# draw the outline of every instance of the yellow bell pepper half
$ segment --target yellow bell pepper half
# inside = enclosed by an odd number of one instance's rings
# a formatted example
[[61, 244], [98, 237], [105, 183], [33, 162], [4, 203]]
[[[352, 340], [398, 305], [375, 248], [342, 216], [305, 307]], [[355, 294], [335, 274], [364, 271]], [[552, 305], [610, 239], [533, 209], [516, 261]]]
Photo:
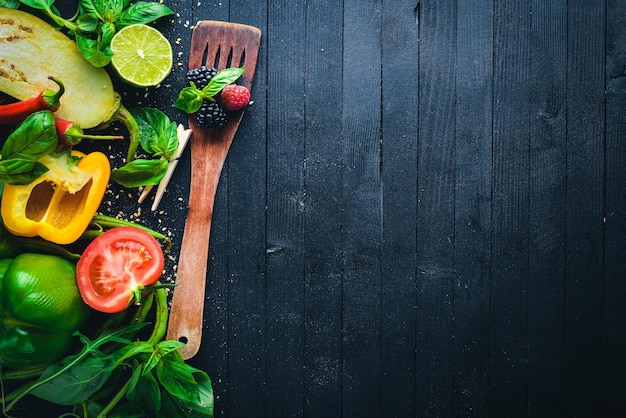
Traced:
[[59, 244], [69, 244], [77, 240], [87, 228], [101, 203], [108, 185], [111, 170], [109, 160], [103, 153], [97, 151], [86, 154], [74, 150], [70, 152], [59, 152], [43, 157], [39, 161], [47, 167], [48, 171], [28, 185], [5, 185], [1, 205], [2, 218], [8, 231], [18, 236], [30, 237], [39, 236], [44, 239]]

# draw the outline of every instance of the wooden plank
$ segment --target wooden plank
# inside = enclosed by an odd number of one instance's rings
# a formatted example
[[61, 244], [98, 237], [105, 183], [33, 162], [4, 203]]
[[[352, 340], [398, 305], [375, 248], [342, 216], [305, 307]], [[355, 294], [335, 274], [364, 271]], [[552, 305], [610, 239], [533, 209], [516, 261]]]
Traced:
[[626, 120], [623, 113], [626, 108], [626, 81], [624, 64], [626, 60], [626, 10], [621, 4], [610, 2], [607, 5], [607, 36], [606, 95], [606, 174], [605, 187], [606, 193], [605, 224], [605, 261], [603, 327], [601, 406], [603, 405], [602, 413], [607, 416], [613, 412], [626, 409], [626, 400], [623, 395], [626, 388], [623, 377], [626, 369], [626, 334], [623, 329], [626, 322], [626, 305], [623, 300], [626, 293], [626, 282], [623, 277], [626, 270], [626, 259], [624, 255], [624, 237], [626, 237]]
[[[267, 386], [266, 327], [267, 301], [265, 297], [266, 261], [266, 224], [267, 181], [266, 114], [267, 92], [266, 87], [267, 51], [267, 2], [247, 2], [243, 0], [232, 0], [227, 3], [230, 21], [254, 26], [262, 29], [261, 44], [251, 96], [254, 103], [246, 112], [230, 151], [227, 169], [228, 193], [228, 256], [229, 312], [229, 344], [220, 348], [229, 354], [229, 416], [249, 416], [264, 413], [268, 390]], [[218, 2], [219, 7], [225, 2]]]
[[530, 11], [528, 2], [515, 0], [494, 2], [494, 58], [493, 137], [492, 242], [493, 254], [490, 289], [490, 392], [489, 415], [514, 417], [527, 416], [526, 385], [527, 333], [527, 305], [529, 242], [529, 142], [530, 46]]
[[305, 117], [304, 136], [306, 151], [305, 186], [306, 194], [306, 206], [304, 210], [305, 269], [303, 278], [305, 287], [304, 350], [304, 416], [333, 418], [341, 415], [341, 381], [342, 271], [342, 226], [341, 222], [342, 168], [342, 139], [341, 135], [342, 117], [342, 31], [336, 29], [342, 26], [342, 7], [328, 7], [325, 0], [310, 0], [306, 2], [305, 89]]
[[566, 187], [566, 154], [567, 134], [566, 115], [567, 39], [561, 35], [567, 31], [567, 2], [563, 0], [537, 1], [532, 2], [531, 71], [533, 75], [530, 97], [530, 176], [529, 183], [530, 195], [528, 315], [528, 411], [531, 416], [562, 416], [563, 386], [563, 310], [564, 306], [563, 293], [565, 270], [565, 218], [567, 198]]
[[304, 270], [304, 210], [306, 206], [306, 194], [304, 183], [305, 138], [298, 133], [304, 132], [304, 54], [304, 3], [283, 1], [274, 3], [268, 18], [267, 47], [267, 196], [267, 274], [266, 281], [267, 315], [266, 328], [268, 369], [266, 378], [268, 387], [266, 405], [269, 416], [296, 416], [302, 413], [303, 404], [304, 302], [304, 284], [302, 278]]
[[456, 1], [420, 2], [419, 17], [420, 48], [419, 53], [419, 134], [417, 178], [418, 191], [417, 222], [417, 328], [416, 351], [416, 416], [450, 416], [452, 395], [454, 260], [455, 127], [456, 19]]
[[457, 22], [456, 119], [456, 145], [455, 168], [456, 174], [455, 207], [455, 224], [454, 351], [453, 416], [485, 416], [487, 412], [488, 391], [489, 305], [489, 292], [491, 257], [491, 228], [492, 139], [491, 130], [493, 122], [492, 98], [493, 94], [493, 1], [474, 0], [458, 3]]
[[380, 274], [381, 226], [380, 128], [381, 61], [380, 44], [380, 0], [370, 2], [345, 2], [343, 21], [343, 74], [342, 154], [343, 164], [342, 182], [343, 268], [342, 379], [342, 416], [351, 417], [377, 415], [382, 414], [380, 400], [380, 380], [381, 372], [380, 349], [381, 279]]
[[602, 352], [602, 307], [603, 291], [602, 286], [603, 266], [604, 168], [605, 151], [604, 147], [605, 37], [605, 1], [568, 1], [568, 67], [567, 91], [568, 115], [567, 172], [567, 217], [565, 307], [564, 366], [564, 378], [567, 393], [565, 415], [594, 415], [600, 398], [600, 368]]
[[415, 371], [416, 311], [416, 281], [415, 258], [417, 242], [417, 182], [418, 81], [417, 72], [419, 57], [419, 34], [414, 1], [408, 0], [388, 5], [383, 3], [382, 14], [382, 173], [382, 208], [383, 212], [381, 262], [382, 280], [381, 325], [382, 329], [381, 344], [382, 363], [381, 388], [381, 410], [395, 417], [415, 417], [416, 388]]
[[[190, 363], [207, 372], [212, 380], [215, 402], [215, 415], [218, 416], [230, 413], [230, 398], [229, 394], [230, 376], [229, 352], [223, 348], [231, 345], [231, 310], [237, 308], [236, 304], [230, 306], [230, 293], [228, 263], [228, 173], [229, 158], [226, 159], [216, 194], [212, 220], [211, 235], [209, 246], [209, 258], [207, 264], [207, 278], [203, 338], [198, 356], [191, 359]], [[227, 9], [223, 7], [219, 8], [217, 2], [207, 1], [200, 4], [195, 4], [191, 7], [186, 6], [183, 10], [192, 10], [192, 15], [180, 20], [191, 32], [196, 21], [210, 19], [228, 21]], [[184, 72], [190, 69], [186, 61], [183, 67]], [[190, 170], [190, 165], [186, 165], [187, 169]], [[234, 346], [236, 352], [237, 346], [235, 342]], [[189, 48], [190, 42], [185, 46]], [[212, 13], [207, 12], [212, 9]]]

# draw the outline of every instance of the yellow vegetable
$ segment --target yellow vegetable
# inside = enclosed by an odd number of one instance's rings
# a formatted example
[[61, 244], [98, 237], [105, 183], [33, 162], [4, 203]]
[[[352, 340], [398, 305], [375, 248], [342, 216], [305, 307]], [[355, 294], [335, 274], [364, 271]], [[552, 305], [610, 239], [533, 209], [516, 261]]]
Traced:
[[107, 187], [110, 175], [110, 164], [107, 156], [100, 152], [93, 152], [86, 155], [76, 150], [66, 150], [49, 155], [38, 160], [50, 170], [28, 185], [5, 185], [0, 209], [6, 229], [14, 235], [29, 237], [38, 236], [58, 244], [68, 244], [77, 240], [87, 228], [99, 207]]

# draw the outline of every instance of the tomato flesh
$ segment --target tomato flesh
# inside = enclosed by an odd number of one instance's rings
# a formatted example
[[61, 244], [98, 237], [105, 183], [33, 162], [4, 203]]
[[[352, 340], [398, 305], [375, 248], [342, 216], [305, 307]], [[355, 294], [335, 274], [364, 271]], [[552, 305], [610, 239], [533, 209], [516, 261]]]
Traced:
[[111, 229], [94, 239], [86, 248], [77, 264], [77, 281], [81, 296], [85, 302], [94, 309], [102, 312], [111, 313], [119, 312], [127, 308], [132, 302], [136, 294], [144, 287], [156, 283], [163, 271], [164, 265], [164, 256], [163, 251], [157, 240], [144, 230], [130, 226], [124, 226]]

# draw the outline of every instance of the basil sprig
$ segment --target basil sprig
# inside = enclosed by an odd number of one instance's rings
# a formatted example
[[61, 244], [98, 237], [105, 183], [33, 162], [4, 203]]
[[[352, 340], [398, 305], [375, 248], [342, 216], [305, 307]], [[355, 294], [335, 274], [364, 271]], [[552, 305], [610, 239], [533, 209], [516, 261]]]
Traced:
[[24, 185], [30, 183], [49, 170], [37, 160], [53, 152], [57, 146], [58, 138], [53, 115], [51, 111], [45, 110], [31, 114], [9, 135], [0, 151], [0, 181], [14, 185]]
[[125, 187], [135, 187], [153, 185], [157, 185], [166, 173], [169, 162], [176, 153], [178, 146], [178, 136], [175, 122], [171, 121], [163, 112], [154, 108], [142, 107], [129, 110], [139, 125], [140, 134], [139, 141], [141, 147], [147, 155], [142, 158], [137, 158], [118, 168], [112, 169], [111, 180]]
[[129, 0], [80, 0], [78, 10], [72, 18], [66, 19], [60, 16], [58, 9], [54, 6], [55, 0], [4, 0], [6, 7], [16, 8], [20, 3], [31, 8], [43, 11], [57, 26], [67, 28], [69, 36], [73, 37], [79, 49], [90, 63], [96, 67], [103, 67], [109, 64], [113, 53], [109, 45], [113, 36], [121, 28], [134, 24], [150, 24], [163, 17], [174, 13], [170, 8], [159, 2], [138, 1], [132, 4]]

